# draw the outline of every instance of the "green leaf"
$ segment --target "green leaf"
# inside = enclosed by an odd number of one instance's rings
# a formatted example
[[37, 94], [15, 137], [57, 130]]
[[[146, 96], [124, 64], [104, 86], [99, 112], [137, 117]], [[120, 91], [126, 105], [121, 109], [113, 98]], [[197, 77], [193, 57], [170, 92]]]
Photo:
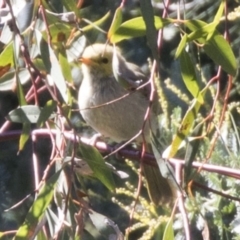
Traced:
[[[184, 22], [184, 23], [191, 31], [195, 31], [198, 33], [194, 33], [188, 35], [188, 40], [194, 39], [198, 40], [200, 44], [204, 44], [203, 48], [208, 56], [217, 64], [221, 66], [226, 72], [234, 76], [236, 74], [237, 66], [237, 62], [232, 50], [229, 44], [223, 37], [223, 36], [218, 33], [218, 31], [211, 32], [212, 30], [212, 26], [214, 29], [214, 24], [212, 23], [208, 25], [204, 22], [199, 20], [189, 20]], [[211, 34], [211, 38], [209, 38], [209, 34]], [[196, 36], [193, 35], [195, 34]]]
[[223, 70], [224, 70], [229, 74], [233, 76], [237, 75], [236, 74], [237, 68], [237, 61], [229, 44], [223, 37], [223, 36], [216, 33], [213, 36], [203, 47], [207, 55], [217, 64], [221, 66]]
[[[50, 75], [52, 82], [53, 80], [60, 93], [62, 97], [66, 104], [67, 103], [69, 98], [67, 86], [60, 67], [57, 57], [56, 57], [54, 52], [50, 46], [49, 49], [50, 56], [51, 62], [51, 66]], [[49, 75], [48, 76], [49, 78]]]
[[18, 66], [18, 62], [21, 57], [20, 53], [21, 49], [20, 50], [21, 42], [20, 38], [15, 38], [17, 37], [13, 38], [13, 48], [14, 60], [15, 66]]
[[44, 124], [45, 120], [46, 122], [50, 117], [54, 117], [53, 116], [52, 114], [55, 109], [57, 105], [57, 103], [55, 101], [51, 100], [49, 100], [46, 104], [41, 111], [37, 121], [37, 126], [40, 127]]
[[25, 105], [11, 111], [6, 118], [10, 121], [12, 122], [21, 123], [37, 123], [41, 112], [41, 108], [35, 105]]
[[[34, 66], [41, 72], [47, 73], [46, 72], [48, 71], [46, 67], [47, 64], [46, 63], [42, 58], [35, 58], [33, 61]], [[49, 66], [49, 70], [50, 70], [51, 64], [47, 65]]]
[[172, 218], [170, 218], [166, 226], [162, 240], [174, 240], [174, 236], [173, 223]]
[[14, 62], [13, 59], [13, 44], [12, 42], [8, 44], [1, 53], [0, 56], [0, 65], [1, 67], [4, 66], [8, 65], [9, 63], [12, 67]]
[[105, 32], [98, 26], [100, 26], [104, 23], [106, 22], [106, 21], [110, 16], [111, 15], [110, 12], [107, 12], [103, 17], [98, 20], [94, 22], [92, 22], [84, 18], [81, 19], [90, 25], [87, 26], [82, 28], [80, 33], [79, 31], [77, 35], [75, 35], [75, 38], [82, 34], [82, 32], [86, 33], [94, 28], [100, 30], [98, 31]]
[[[49, 53], [49, 48], [47, 42], [44, 40], [41, 32], [37, 30], [35, 30], [35, 34], [37, 42], [38, 49], [41, 55], [41, 59], [43, 64], [45, 67], [45, 72], [46, 70], [49, 74], [51, 67], [51, 65]], [[40, 69], [42, 69], [42, 66], [41, 65], [38, 67], [41, 67]]]
[[99, 179], [108, 189], [112, 191], [115, 189], [115, 185], [113, 177], [111, 170], [107, 167], [104, 160], [98, 150], [92, 146], [81, 143], [79, 147], [80, 147], [80, 151], [84, 160], [88, 163], [89, 167], [91, 168], [93, 172], [95, 177]]
[[17, 240], [28, 239], [32, 239], [33, 235], [38, 224], [41, 220], [47, 208], [53, 199], [54, 191], [55, 186], [60, 174], [61, 170], [57, 172], [51, 177], [51, 178], [47, 180], [40, 190], [36, 200], [35, 200], [28, 213], [23, 224], [22, 224], [18, 230], [14, 239]]
[[[146, 26], [144, 21], [142, 17], [138, 17], [129, 20], [121, 24], [121, 25], [117, 30], [111, 37], [110, 41], [113, 43], [116, 43], [126, 39], [129, 39], [135, 37], [145, 36], [146, 34]], [[155, 16], [154, 17], [155, 27], [156, 29], [160, 29], [169, 24], [173, 22], [175, 22], [171, 19], [165, 19]]]
[[180, 55], [179, 60], [180, 58], [181, 73], [182, 77], [187, 88], [194, 98], [198, 99], [198, 100], [202, 105], [203, 101], [203, 98], [200, 92], [200, 90], [199, 86], [197, 82], [197, 78], [195, 72], [195, 70], [192, 64], [192, 62], [189, 56], [185, 50], [183, 50]]
[[111, 37], [116, 31], [118, 29], [122, 22], [122, 7], [118, 7], [115, 12], [114, 17], [112, 21], [111, 25], [108, 32], [108, 39], [111, 39]]
[[158, 62], [159, 57], [158, 54], [157, 37], [157, 33], [155, 25], [154, 13], [151, 1], [147, 0], [140, 0], [140, 3], [141, 11], [146, 27], [146, 34], [147, 40], [153, 56], [157, 63], [158, 64], [159, 60]]
[[202, 141], [202, 139], [198, 137], [201, 135], [203, 127], [202, 123], [201, 125], [198, 125], [194, 130], [191, 136], [191, 141], [190, 138], [188, 139], [187, 144], [186, 151], [184, 159], [185, 163], [184, 168], [184, 183], [188, 183], [188, 181], [191, 177], [192, 169], [193, 171], [192, 164], [192, 163], [195, 159], [195, 157], [199, 149], [200, 144]]
[[[8, 91], [13, 89], [16, 84], [16, 82], [15, 71], [12, 71], [8, 72], [1, 77], [0, 78], [0, 91]], [[27, 83], [30, 79], [30, 74], [28, 70], [26, 69], [20, 69], [18, 72], [19, 80], [21, 84], [22, 85]]]
[[214, 18], [213, 22], [219, 22], [223, 14], [225, 5], [225, 0], [222, 0], [220, 5], [219, 6], [218, 10]]
[[[188, 41], [191, 41], [198, 40], [203, 44], [208, 40], [206, 39], [210, 39], [211, 38], [207, 36], [212, 36], [213, 32], [214, 33], [216, 28], [216, 24], [214, 23], [209, 23], [211, 24], [206, 24], [205, 26], [205, 24], [201, 27], [197, 29], [188, 35]], [[199, 22], [201, 22], [200, 20]]]
[[198, 112], [201, 105], [197, 100], [195, 98], [191, 106], [188, 110], [184, 117], [180, 127], [178, 130], [176, 135], [175, 135], [171, 144], [164, 153], [164, 158], [166, 158], [168, 159], [173, 157], [177, 152], [180, 146], [190, 132], [192, 128]]
[[29, 123], [23, 123], [22, 133], [21, 134], [19, 142], [19, 151], [23, 150], [24, 147], [26, 143], [30, 136], [31, 126], [31, 124]]
[[17, 84], [17, 91], [18, 99], [20, 106], [22, 106], [27, 105], [26, 98], [25, 100], [25, 95], [23, 90], [21, 82], [19, 78], [19, 71], [17, 68], [16, 73], [15, 77], [16, 75]]
[[207, 23], [201, 20], [187, 20], [183, 22], [187, 27], [188, 29], [189, 27], [189, 30], [193, 31], [191, 32], [197, 31], [207, 25]]
[[[214, 25], [215, 23], [215, 29], [219, 23], [224, 11], [225, 5], [225, 1], [222, 1], [214, 18], [213, 23]], [[207, 41], [213, 36], [214, 32], [213, 30], [212, 32], [208, 34], [207, 39]]]
[[188, 39], [188, 35], [186, 34], [185, 33], [181, 40], [179, 44], [175, 54], [175, 58], [178, 58], [184, 49], [186, 45]]
[[60, 66], [64, 77], [69, 83], [73, 83], [72, 75], [71, 73], [71, 69], [67, 58], [66, 51], [66, 50], [62, 44], [61, 45], [60, 47], [59, 45], [58, 52], [58, 57]]

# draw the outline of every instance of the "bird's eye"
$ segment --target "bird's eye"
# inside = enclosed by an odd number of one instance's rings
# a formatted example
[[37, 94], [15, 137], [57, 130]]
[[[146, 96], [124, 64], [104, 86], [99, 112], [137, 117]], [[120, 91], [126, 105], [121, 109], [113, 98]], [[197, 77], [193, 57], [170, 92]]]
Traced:
[[102, 63], [107, 64], [109, 61], [107, 58], [103, 57], [101, 60]]

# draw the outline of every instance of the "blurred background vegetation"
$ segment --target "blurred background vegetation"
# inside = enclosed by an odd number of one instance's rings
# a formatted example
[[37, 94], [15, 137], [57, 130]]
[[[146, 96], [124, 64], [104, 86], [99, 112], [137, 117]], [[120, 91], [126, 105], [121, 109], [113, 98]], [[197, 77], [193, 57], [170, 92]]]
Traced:
[[[16, 235], [16, 239], [125, 239], [182, 239], [240, 239], [240, 209], [238, 197], [240, 193], [239, 149], [240, 145], [239, 130], [239, 84], [240, 6], [238, 0], [226, 1], [198, 0], [186, 1], [144, 1], [135, 0], [117, 1], [93, 0], [89, 1], [59, 0], [39, 1], [0, 1], [1, 34], [0, 39], [0, 140], [0, 238], [11, 239]], [[198, 138], [194, 141], [181, 141], [182, 146], [170, 157], [186, 161], [185, 173], [182, 177], [182, 186], [186, 191], [186, 196], [180, 196], [185, 207], [181, 209], [181, 201], [173, 210], [173, 206], [155, 206], [151, 204], [144, 186], [137, 202], [136, 199], [139, 162], [125, 159], [139, 159], [134, 146], [117, 156], [106, 158], [111, 167], [106, 167], [100, 154], [94, 149], [82, 143], [77, 143], [76, 136], [91, 137], [93, 132], [83, 121], [78, 111], [76, 96], [82, 77], [78, 60], [85, 46], [98, 42], [114, 42], [112, 36], [116, 36], [123, 23], [152, 12], [162, 19], [171, 19], [171, 23], [158, 27], [154, 42], [158, 41], [159, 63], [158, 91], [163, 110], [158, 122], [161, 128], [160, 147], [162, 151], [172, 144], [176, 133], [184, 134], [179, 129], [186, 124], [186, 113], [194, 113], [194, 118], [188, 118], [191, 126], [183, 136], [185, 140]], [[132, 27], [136, 29], [137, 36], [129, 30], [125, 39], [116, 43], [127, 60], [140, 66], [147, 75], [152, 71], [153, 53], [148, 34], [140, 32], [137, 25]], [[200, 100], [190, 91], [191, 87], [183, 78], [183, 67], [194, 69], [194, 82], [200, 91], [207, 87], [200, 107], [196, 108], [192, 100]], [[176, 54], [181, 45], [191, 61], [184, 64], [180, 57], [176, 58]], [[218, 33], [223, 36], [220, 41], [216, 40], [216, 46], [211, 45], [211, 36], [216, 37]], [[123, 14], [120, 24], [114, 18], [117, 9]], [[216, 23], [213, 27], [203, 31], [200, 20], [205, 24]], [[88, 159], [93, 159], [99, 165], [99, 169], [92, 169]], [[104, 157], [109, 153], [109, 149], [98, 145]], [[198, 20], [192, 29], [185, 20]], [[201, 171], [196, 170], [197, 163], [204, 163]], [[186, 34], [190, 40], [184, 44], [181, 40]], [[190, 39], [190, 34], [195, 32], [197, 37]], [[220, 47], [224, 47], [221, 52], [215, 51]], [[210, 41], [210, 49], [204, 48]], [[23, 111], [15, 111], [20, 105]], [[140, 7], [148, 2], [147, 8]], [[115, 21], [116, 29], [112, 28]], [[193, 184], [187, 189], [189, 183]]]

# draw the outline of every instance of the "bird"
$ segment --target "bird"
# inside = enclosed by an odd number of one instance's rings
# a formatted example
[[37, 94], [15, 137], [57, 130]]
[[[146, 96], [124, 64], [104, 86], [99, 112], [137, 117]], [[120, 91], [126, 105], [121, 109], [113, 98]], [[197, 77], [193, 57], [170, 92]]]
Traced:
[[[144, 90], [139, 91], [137, 88], [147, 81], [147, 77], [138, 66], [133, 63], [127, 62], [117, 47], [99, 43], [95, 43], [85, 48], [80, 59], [83, 78], [80, 87], [78, 95], [78, 102], [81, 115], [88, 125], [92, 127], [95, 131], [117, 143], [125, 142], [137, 136], [134, 140], [137, 144], [141, 144], [144, 140], [148, 144], [151, 140], [151, 132], [156, 132], [157, 126], [157, 114], [152, 109], [144, 125], [146, 112], [149, 106], [149, 98]], [[143, 164], [143, 171], [146, 179], [148, 192], [151, 200], [154, 204], [158, 205], [172, 200], [174, 191], [171, 183], [165, 178], [161, 174], [158, 168], [145, 164]], [[136, 135], [143, 129], [142, 134]]]

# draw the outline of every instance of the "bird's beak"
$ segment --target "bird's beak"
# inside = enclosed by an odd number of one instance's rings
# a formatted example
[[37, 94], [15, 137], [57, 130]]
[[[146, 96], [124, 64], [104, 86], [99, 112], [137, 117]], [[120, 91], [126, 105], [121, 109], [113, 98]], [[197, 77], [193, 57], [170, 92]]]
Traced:
[[92, 65], [92, 60], [88, 58], [83, 58], [83, 57], [79, 59], [80, 62], [85, 64], [88, 65]]

